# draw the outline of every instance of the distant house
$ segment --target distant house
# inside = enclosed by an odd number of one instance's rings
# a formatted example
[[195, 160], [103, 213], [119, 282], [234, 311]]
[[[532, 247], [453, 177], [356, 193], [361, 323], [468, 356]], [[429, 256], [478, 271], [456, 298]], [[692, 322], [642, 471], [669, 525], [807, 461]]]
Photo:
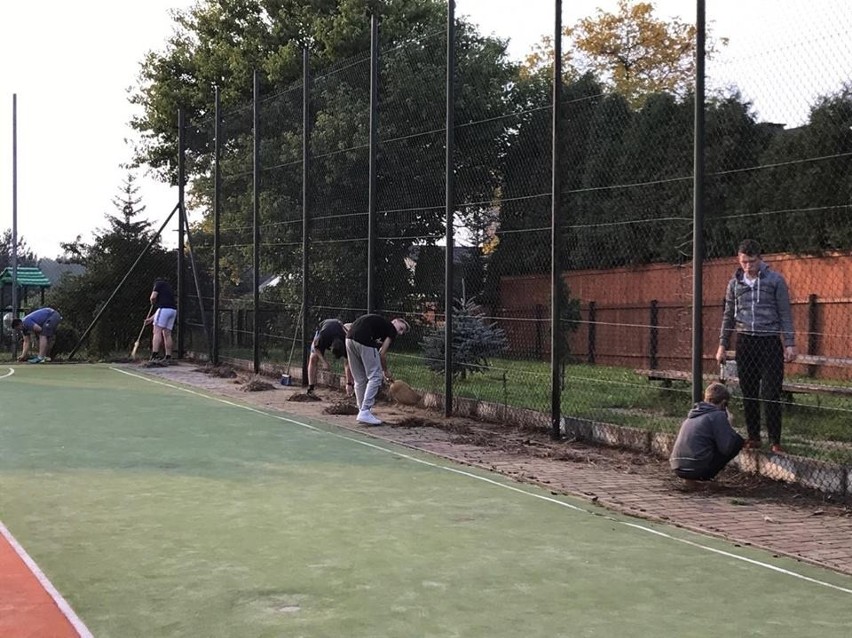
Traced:
[[284, 277], [281, 275], [267, 275], [261, 279], [258, 288], [259, 292], [263, 292], [269, 288], [273, 288], [280, 284]]
[[65, 276], [74, 277], [82, 275], [87, 271], [84, 265], [61, 262], [51, 259], [44, 258], [39, 260], [37, 264], [38, 268], [50, 282], [51, 286], [57, 285]]

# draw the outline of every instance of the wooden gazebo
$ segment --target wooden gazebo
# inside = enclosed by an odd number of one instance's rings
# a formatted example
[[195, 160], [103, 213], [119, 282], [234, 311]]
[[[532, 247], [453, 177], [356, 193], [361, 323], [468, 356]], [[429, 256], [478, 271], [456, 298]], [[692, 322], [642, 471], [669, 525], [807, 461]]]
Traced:
[[[31, 289], [37, 288], [40, 294], [39, 307], [44, 305], [45, 290], [51, 287], [51, 282], [38, 267], [17, 267], [18, 305], [19, 309], [29, 307], [28, 294]], [[13, 275], [11, 267], [6, 267], [0, 274], [0, 306], [7, 312], [12, 310], [12, 291]]]

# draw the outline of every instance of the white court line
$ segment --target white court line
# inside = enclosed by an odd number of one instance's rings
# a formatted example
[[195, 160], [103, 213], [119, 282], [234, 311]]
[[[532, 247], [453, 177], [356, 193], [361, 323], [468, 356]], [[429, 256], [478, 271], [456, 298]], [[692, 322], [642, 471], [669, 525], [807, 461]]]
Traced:
[[725, 551], [705, 546], [689, 540], [676, 537], [661, 531], [655, 530], [643, 525], [621, 521], [622, 524], [633, 528], [678, 542], [699, 548], [724, 556], [762, 567], [809, 582], [825, 586], [846, 593], [852, 594], [852, 589], [846, 588], [822, 581], [776, 566]]
[[[567, 508], [593, 515], [600, 516], [599, 512], [594, 511], [555, 499], [545, 495], [535, 493], [498, 481], [463, 470], [438, 464], [369, 442], [338, 433], [328, 431], [297, 420], [261, 410], [167, 382], [158, 378], [154, 378], [117, 368], [109, 368], [123, 374], [225, 404], [333, 436], [419, 463], [434, 468], [457, 474]], [[620, 524], [713, 553], [737, 560], [808, 582], [846, 593], [852, 594], [852, 590], [820, 580], [758, 560], [752, 559], [658, 531], [646, 526], [620, 520], [610, 517], [604, 517]]]
[[15, 369], [10, 367], [7, 373], [0, 375], [0, 379], [3, 379], [11, 376], [15, 373]]
[[66, 601], [20, 544], [16, 540], [2, 522], [0, 522], [0, 533], [6, 540], [40, 583], [66, 618], [77, 632], [81, 638], [93, 638], [92, 634]]

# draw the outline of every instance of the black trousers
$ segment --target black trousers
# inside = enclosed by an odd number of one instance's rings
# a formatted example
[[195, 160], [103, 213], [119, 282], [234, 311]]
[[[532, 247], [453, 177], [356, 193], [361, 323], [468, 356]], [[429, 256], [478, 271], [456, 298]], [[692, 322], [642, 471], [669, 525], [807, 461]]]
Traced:
[[779, 336], [755, 336], [738, 333], [736, 347], [737, 374], [744, 399], [744, 414], [749, 439], [760, 439], [761, 405], [765, 414], [766, 430], [771, 444], [780, 444], [782, 417], [781, 400], [784, 370], [784, 348]]

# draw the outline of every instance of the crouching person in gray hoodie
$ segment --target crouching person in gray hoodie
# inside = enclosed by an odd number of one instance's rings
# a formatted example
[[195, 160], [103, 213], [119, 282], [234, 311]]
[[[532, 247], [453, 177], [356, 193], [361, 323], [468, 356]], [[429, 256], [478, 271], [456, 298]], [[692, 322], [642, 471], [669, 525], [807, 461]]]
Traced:
[[689, 480], [700, 481], [708, 481], [713, 479], [727, 463], [737, 456], [743, 446], [744, 440], [731, 426], [728, 416], [727, 407], [731, 397], [730, 391], [724, 384], [713, 382], [706, 388], [703, 401], [696, 404], [690, 411], [687, 418], [682, 424], [674, 445], [669, 461], [671, 468], [678, 477]]

